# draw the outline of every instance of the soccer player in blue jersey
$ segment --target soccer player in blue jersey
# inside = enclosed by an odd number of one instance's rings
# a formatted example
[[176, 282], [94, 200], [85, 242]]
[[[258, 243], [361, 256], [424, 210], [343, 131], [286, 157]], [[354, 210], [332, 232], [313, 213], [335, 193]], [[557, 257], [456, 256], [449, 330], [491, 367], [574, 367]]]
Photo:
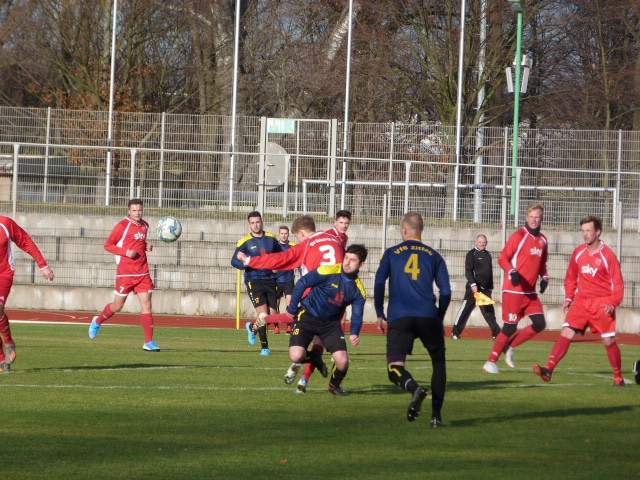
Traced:
[[231, 260], [231, 265], [235, 268], [244, 270], [244, 279], [248, 294], [256, 311], [257, 318], [255, 322], [248, 322], [244, 325], [248, 335], [248, 343], [253, 346], [256, 342], [256, 332], [260, 340], [261, 348], [260, 355], [267, 356], [271, 354], [267, 337], [267, 326], [263, 319], [269, 314], [277, 311], [277, 294], [276, 273], [269, 269], [256, 269], [246, 266], [238, 257], [238, 253], [242, 252], [247, 256], [252, 257], [267, 253], [281, 252], [281, 247], [273, 233], [264, 231], [262, 218], [260, 213], [254, 210], [248, 214], [247, 220], [249, 224], [250, 232], [238, 241]]
[[[427, 389], [419, 385], [405, 367], [406, 356], [411, 354], [415, 338], [419, 338], [431, 357], [433, 369], [431, 380], [432, 400], [432, 411], [431, 426], [435, 428], [442, 425], [441, 411], [444, 401], [446, 382], [445, 346], [443, 320], [451, 298], [451, 289], [446, 263], [439, 253], [422, 242], [423, 220], [419, 213], [409, 211], [402, 219], [400, 231], [404, 242], [385, 250], [375, 277], [374, 299], [379, 329], [384, 332], [384, 323], [388, 321], [387, 344], [388, 377], [390, 381], [411, 394], [412, 398], [407, 411], [407, 419], [412, 422], [419, 415], [422, 403], [427, 395]], [[389, 300], [386, 318], [384, 311], [385, 282], [389, 279]], [[439, 290], [439, 299], [434, 292], [434, 282]]]
[[[359, 270], [367, 256], [367, 249], [362, 245], [353, 244], [346, 249], [342, 264], [321, 267], [303, 276], [296, 284], [287, 312], [291, 316], [296, 318], [290, 340], [289, 356], [292, 361], [298, 363], [312, 363], [324, 377], [328, 376], [327, 368], [322, 359], [322, 352], [317, 350], [306, 351], [316, 334], [320, 338], [327, 350], [331, 352], [334, 363], [328, 387], [329, 392], [340, 397], [347, 394], [340, 386], [347, 373], [349, 360], [345, 338], [341, 326], [341, 320], [347, 306], [352, 305], [350, 342], [354, 346], [358, 346], [360, 342], [359, 334], [362, 326], [364, 307], [366, 299], [366, 291], [362, 282], [358, 276]], [[304, 292], [310, 288], [310, 293], [303, 298]]]

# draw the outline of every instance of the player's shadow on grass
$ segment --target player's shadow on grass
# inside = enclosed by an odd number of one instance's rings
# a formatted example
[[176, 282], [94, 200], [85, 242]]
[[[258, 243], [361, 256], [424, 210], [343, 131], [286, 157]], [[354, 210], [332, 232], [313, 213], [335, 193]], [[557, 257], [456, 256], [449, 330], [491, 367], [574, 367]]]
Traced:
[[460, 381], [447, 381], [447, 389], [458, 390], [480, 390], [488, 388], [494, 388], [499, 387], [503, 385], [518, 384], [519, 382], [515, 380], [508, 380], [486, 379], [488, 380]]
[[160, 369], [165, 368], [169, 369], [174, 368], [192, 368], [191, 365], [152, 364], [135, 363], [129, 364], [103, 365], [85, 366], [66, 366], [42, 368], [21, 369], [20, 372], [36, 373], [40, 372], [63, 371], [100, 371], [117, 370], [140, 369]]
[[347, 389], [350, 396], [351, 395], [381, 395], [398, 394], [402, 394], [406, 395], [406, 392], [396, 386], [389, 383], [390, 384], [381, 384], [373, 385], [366, 387], [351, 388]]
[[524, 412], [505, 416], [503, 415], [498, 415], [491, 417], [470, 419], [458, 420], [452, 420], [448, 422], [451, 426], [473, 426], [494, 423], [503, 423], [512, 420], [543, 419], [573, 417], [579, 415], [584, 415], [597, 416], [609, 414], [614, 414], [633, 411], [635, 408], [631, 406], [612, 406], [610, 407], [591, 407], [573, 408]]

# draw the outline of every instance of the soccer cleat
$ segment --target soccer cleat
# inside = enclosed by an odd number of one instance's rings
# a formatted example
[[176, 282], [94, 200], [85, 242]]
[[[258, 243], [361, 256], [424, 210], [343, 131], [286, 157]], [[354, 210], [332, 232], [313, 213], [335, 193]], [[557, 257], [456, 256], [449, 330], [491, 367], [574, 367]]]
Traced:
[[437, 416], [433, 416], [430, 422], [430, 426], [433, 428], [439, 428], [445, 425], [441, 417]]
[[260, 355], [263, 356], [269, 356], [271, 352], [272, 351], [268, 348], [262, 348], [260, 352]]
[[274, 327], [273, 332], [274, 330], [274, 334], [280, 334], [280, 329], [278, 324], [275, 324]]
[[89, 338], [93, 340], [97, 335], [100, 331], [101, 325], [97, 323], [98, 316], [94, 316], [92, 319], [91, 323], [88, 330], [88, 334]]
[[247, 338], [249, 345], [255, 345], [256, 343], [256, 334], [253, 330], [253, 327], [252, 322], [246, 322], [245, 327], [245, 328], [247, 332]]
[[10, 364], [14, 363], [16, 359], [16, 349], [15, 344], [6, 344], [4, 349], [5, 357], [5, 363]]
[[552, 375], [552, 371], [545, 367], [538, 365], [540, 364], [534, 364], [533, 369], [534, 373], [542, 379], [542, 380], [546, 382], [550, 382], [551, 380]]
[[301, 378], [298, 383], [295, 392], [297, 394], [302, 394], [306, 393], [306, 391], [308, 383], [306, 379], [302, 378]]
[[302, 365], [299, 363], [292, 363], [288, 369], [284, 376], [284, 380], [285, 384], [289, 384], [288, 385], [293, 383], [296, 377], [298, 372]]
[[515, 351], [513, 347], [508, 347], [508, 348], [505, 354], [505, 363], [511, 368], [515, 368], [515, 364], [514, 359]]
[[424, 400], [428, 394], [427, 390], [419, 386], [414, 392], [410, 403], [407, 410], [407, 420], [411, 422], [415, 420], [419, 416], [422, 404]]
[[636, 384], [640, 384], [640, 360], [636, 360], [638, 361], [634, 362], [633, 372], [635, 377]]
[[495, 362], [488, 361], [483, 365], [483, 369], [486, 373], [493, 374], [497, 374], [499, 373], [499, 369]]
[[460, 340], [461, 338], [461, 336], [457, 334], [453, 333], [452, 332], [451, 337], [454, 340]]
[[344, 396], [348, 396], [348, 393], [339, 386], [335, 386], [330, 383], [328, 387], [328, 392], [335, 396], [339, 396], [343, 397]]
[[624, 387], [626, 383], [624, 378], [621, 376], [617, 377], [614, 377], [614, 380], [613, 385], [615, 386]]
[[5, 360], [5, 362], [0, 363], [0, 374], [5, 373], [9, 373], [11, 366], [9, 362], [8, 364]]
[[142, 347], [144, 351], [159, 352], [160, 348], [154, 340], [151, 340], [151, 341], [144, 343]]

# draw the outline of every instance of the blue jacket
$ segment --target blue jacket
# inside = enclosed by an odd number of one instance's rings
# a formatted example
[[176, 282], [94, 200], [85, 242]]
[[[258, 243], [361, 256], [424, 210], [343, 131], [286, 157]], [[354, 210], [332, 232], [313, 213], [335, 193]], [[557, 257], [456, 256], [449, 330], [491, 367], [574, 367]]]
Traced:
[[[276, 272], [277, 278], [277, 282], [282, 284], [287, 283], [294, 281], [295, 277], [295, 270], [277, 270]], [[294, 242], [284, 243], [279, 242], [280, 247], [283, 252], [288, 251], [291, 247], [296, 245]]]
[[[364, 310], [366, 299], [366, 290], [361, 280], [356, 276], [343, 273], [341, 264], [329, 266], [322, 266], [300, 278], [296, 285], [287, 311], [294, 316], [302, 309], [314, 317], [325, 322], [340, 321], [347, 306], [352, 305], [351, 324], [351, 333], [358, 336], [362, 326]], [[310, 287], [310, 293], [302, 300], [303, 293]]]
[[[389, 278], [389, 301], [386, 319], [390, 322], [402, 317], [426, 317], [443, 319], [451, 299], [451, 288], [446, 263], [439, 253], [421, 242], [409, 240], [387, 249], [384, 253], [375, 277], [374, 292], [374, 301], [377, 317], [384, 317], [384, 305], [385, 283]], [[433, 286], [434, 281], [439, 290], [439, 299], [436, 299]]]
[[281, 251], [280, 245], [274, 234], [270, 232], [264, 232], [263, 237], [256, 237], [249, 233], [238, 241], [231, 260], [231, 265], [238, 269], [244, 270], [244, 282], [259, 280], [276, 280], [276, 273], [269, 269], [253, 269], [244, 265], [237, 257], [237, 253], [241, 251], [249, 256], [258, 256], [264, 253], [272, 253]]

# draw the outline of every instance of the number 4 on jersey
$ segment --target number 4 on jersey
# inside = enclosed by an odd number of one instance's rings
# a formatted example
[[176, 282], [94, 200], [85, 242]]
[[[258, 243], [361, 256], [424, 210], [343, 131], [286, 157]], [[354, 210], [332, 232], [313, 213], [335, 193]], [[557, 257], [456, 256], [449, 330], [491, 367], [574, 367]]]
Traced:
[[419, 277], [420, 273], [419, 262], [419, 257], [417, 253], [412, 253], [404, 267], [404, 272], [411, 275], [412, 280], [416, 281]]

